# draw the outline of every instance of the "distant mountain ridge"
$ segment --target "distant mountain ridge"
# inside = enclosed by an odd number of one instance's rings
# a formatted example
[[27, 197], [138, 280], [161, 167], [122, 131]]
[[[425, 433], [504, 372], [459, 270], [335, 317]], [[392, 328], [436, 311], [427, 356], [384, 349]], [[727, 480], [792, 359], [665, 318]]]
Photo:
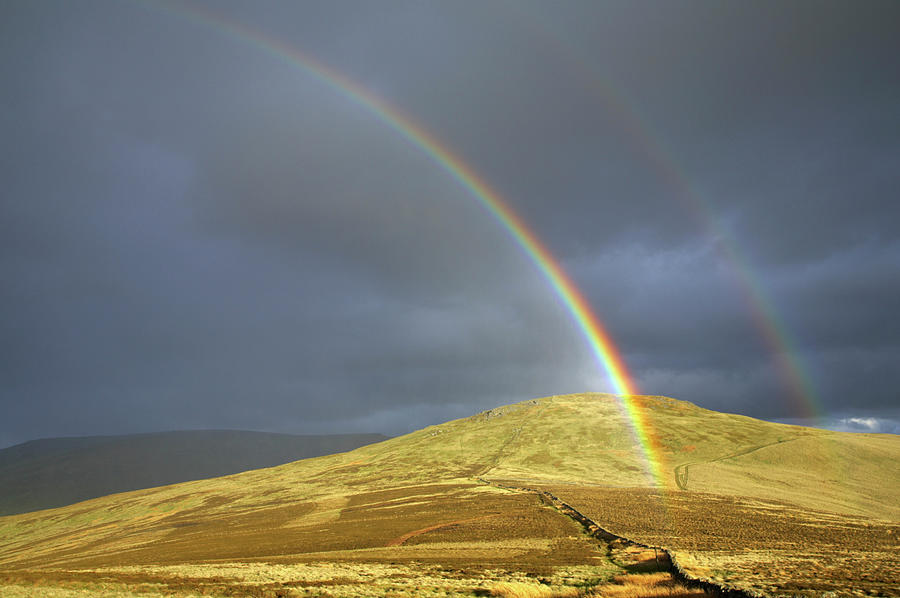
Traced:
[[390, 438], [380, 434], [300, 435], [228, 430], [198, 430], [126, 435], [50, 438], [30, 441], [0, 450], [0, 516], [58, 507], [110, 494], [221, 476], [278, 465], [298, 460], [348, 451]]

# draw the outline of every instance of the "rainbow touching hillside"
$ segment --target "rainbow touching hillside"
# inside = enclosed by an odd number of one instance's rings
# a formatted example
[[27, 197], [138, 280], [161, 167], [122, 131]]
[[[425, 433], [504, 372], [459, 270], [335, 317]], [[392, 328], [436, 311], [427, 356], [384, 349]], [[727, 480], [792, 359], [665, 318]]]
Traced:
[[622, 410], [643, 454], [647, 475], [658, 484], [663, 484], [661, 456], [653, 445], [654, 433], [632, 404], [630, 397], [637, 393], [637, 387], [624, 362], [621, 352], [583, 294], [537, 234], [496, 190], [456, 153], [413, 119], [346, 75], [286, 43], [218, 13], [184, 5], [176, 6], [148, 4], [148, 8], [162, 10], [175, 17], [206, 27], [239, 43], [247, 45], [318, 79], [354, 105], [368, 112], [427, 156], [470, 194], [510, 237], [539, 271], [570, 315], [617, 395]]
[[[705, 410], [686, 402], [662, 397], [635, 396], [634, 407], [657, 431], [654, 447], [673, 468], [665, 472], [664, 490], [647, 480], [640, 451], [614, 395], [587, 394], [548, 397], [496, 408], [352, 451], [240, 474], [109, 496], [66, 507], [1, 518], [3, 590], [14, 596], [60, 588], [89, 592], [105, 588], [137, 595], [244, 592], [253, 595], [312, 596], [411, 595], [424, 591], [463, 596], [485, 592], [503, 596], [505, 584], [549, 596], [604, 595], [637, 583], [629, 574], [664, 588], [682, 582], [685, 592], [735, 591], [754, 596], [841, 594], [860, 587], [880, 595], [896, 595], [900, 439], [893, 435], [859, 435], [777, 424]], [[847, 546], [868, 553], [865, 560], [849, 560]], [[672, 566], [681, 582], [667, 581]], [[812, 558], [822, 566], [803, 566]]]
[[825, 598], [900, 597], [900, 338], [894, 325], [898, 303], [900, 82], [884, 74], [900, 54], [900, 2], [671, 1], [526, 2], [107, 0], [76, 3], [10, 0], [0, 6], [0, 71], [3, 75], [0, 222], [0, 598]]

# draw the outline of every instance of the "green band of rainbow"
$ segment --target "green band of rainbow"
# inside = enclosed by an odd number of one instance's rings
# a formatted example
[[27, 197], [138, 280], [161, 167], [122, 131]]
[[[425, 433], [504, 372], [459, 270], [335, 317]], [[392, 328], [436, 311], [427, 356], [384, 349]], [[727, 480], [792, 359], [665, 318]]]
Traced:
[[710, 235], [720, 253], [729, 265], [754, 323], [773, 356], [774, 364], [795, 402], [796, 415], [807, 418], [821, 419], [824, 413], [820, 399], [790, 330], [778, 312], [733, 234], [716, 217], [712, 206], [692, 184], [683, 167], [679, 166], [674, 154], [666, 148], [659, 133], [652, 130], [649, 118], [640, 114], [637, 103], [629, 98], [623, 86], [617, 86], [574, 46], [565, 32], [554, 29], [549, 21], [533, 13], [523, 3], [506, 4], [510, 15], [519, 18], [520, 24], [552, 52], [562, 57], [564, 65], [572, 70], [574, 76], [593, 92], [605, 109], [616, 116], [615, 120], [666, 187], [672, 191], [671, 197], [685, 208]]
[[664, 485], [660, 463], [661, 456], [653, 443], [648, 424], [637, 405], [628, 396], [636, 394], [636, 389], [620, 354], [605, 328], [591, 310], [588, 302], [558, 262], [536, 235], [489, 184], [429, 132], [370, 91], [344, 75], [281, 41], [219, 15], [193, 6], [152, 3], [143, 3], [151, 8], [160, 8], [181, 18], [209, 27], [229, 37], [250, 45], [280, 61], [301, 69], [323, 82], [352, 103], [366, 110], [395, 132], [421, 150], [471, 194], [506, 231], [536, 266], [571, 315], [599, 363], [605, 371], [632, 428], [632, 432], [641, 448], [648, 473], [656, 485]]

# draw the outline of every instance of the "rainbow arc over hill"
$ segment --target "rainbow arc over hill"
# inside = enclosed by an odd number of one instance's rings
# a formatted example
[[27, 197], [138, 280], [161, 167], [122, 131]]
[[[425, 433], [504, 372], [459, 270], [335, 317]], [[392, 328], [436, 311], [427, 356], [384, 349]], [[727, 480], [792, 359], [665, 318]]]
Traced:
[[671, 198], [682, 205], [708, 233], [714, 244], [728, 264], [756, 327], [771, 352], [776, 369], [786, 384], [795, 403], [794, 408], [801, 417], [821, 420], [824, 412], [813, 381], [809, 374], [789, 328], [779, 314], [734, 236], [714, 215], [714, 211], [698, 189], [694, 187], [673, 153], [666, 148], [659, 133], [652, 130], [649, 119], [638, 112], [638, 103], [631, 100], [625, 92], [626, 87], [613, 84], [572, 42], [563, 32], [555, 29], [550, 21], [543, 19], [523, 4], [509, 3], [509, 14], [519, 18], [519, 23], [551, 52], [559, 56], [563, 65], [573, 71], [573, 76], [595, 94], [607, 110], [616, 115], [618, 123], [635, 148], [639, 150], [655, 175], [672, 191]]
[[616, 345], [582, 293], [544, 244], [502, 197], [462, 159], [411, 118], [347, 76], [291, 46], [260, 31], [216, 13], [186, 4], [166, 4], [140, 0], [140, 4], [152, 10], [157, 10], [211, 29], [236, 41], [248, 45], [308, 74], [324, 83], [351, 103], [362, 108], [432, 159], [435, 164], [470, 193], [522, 250], [538, 269], [572, 317], [595, 357], [605, 372], [617, 396], [618, 403], [631, 427], [631, 432], [641, 449], [646, 471], [655, 486], [666, 488], [663, 460], [651, 426], [632, 397], [637, 394], [637, 388]]

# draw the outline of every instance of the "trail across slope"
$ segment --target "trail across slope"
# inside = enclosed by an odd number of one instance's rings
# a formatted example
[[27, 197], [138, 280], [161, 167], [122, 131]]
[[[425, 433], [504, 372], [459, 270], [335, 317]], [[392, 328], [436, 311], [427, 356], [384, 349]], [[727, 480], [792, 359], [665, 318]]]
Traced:
[[688, 490], [688, 484], [689, 470], [690, 466], [702, 463], [711, 463], [739, 457], [774, 445], [796, 440], [796, 438], [789, 438], [747, 448], [731, 454], [708, 460], [685, 463], [678, 465], [674, 468], [675, 478], [677, 485], [680, 490]]

